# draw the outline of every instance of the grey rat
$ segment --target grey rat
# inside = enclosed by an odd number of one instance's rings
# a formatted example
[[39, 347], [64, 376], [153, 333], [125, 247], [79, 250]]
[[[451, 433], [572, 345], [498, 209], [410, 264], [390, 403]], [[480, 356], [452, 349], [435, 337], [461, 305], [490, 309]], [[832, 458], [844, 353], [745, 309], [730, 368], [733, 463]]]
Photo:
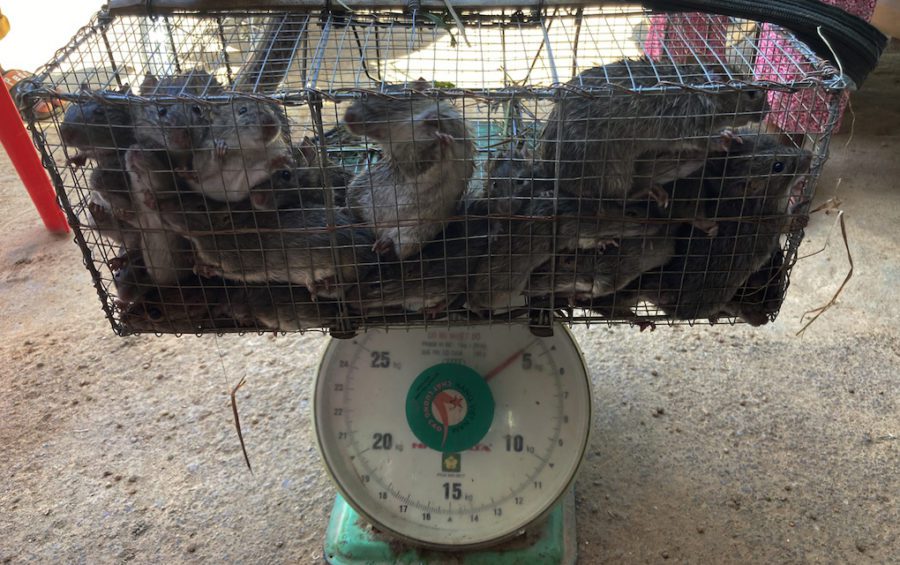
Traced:
[[159, 213], [155, 208], [155, 200], [161, 195], [169, 194], [177, 190], [178, 176], [169, 170], [168, 153], [158, 150], [149, 150], [136, 145], [126, 152], [126, 166], [130, 178], [136, 207], [135, 221], [140, 229], [141, 241], [140, 245], [146, 270], [151, 279], [159, 285], [173, 285], [192, 273], [193, 261], [189, 243], [176, 233], [166, 228]]
[[316, 299], [304, 287], [242, 285], [233, 287], [229, 293], [230, 312], [242, 327], [283, 331], [307, 330], [313, 328], [326, 328], [334, 326], [340, 313], [336, 302]]
[[617, 244], [602, 249], [564, 252], [556, 254], [555, 268], [551, 274], [550, 266], [554, 264], [550, 262], [533, 272], [524, 293], [528, 296], [543, 296], [551, 294], [570, 298], [571, 304], [614, 293], [645, 273], [666, 263], [671, 259], [675, 251], [674, 231], [668, 226], [647, 224], [647, 234], [643, 237], [622, 238]]
[[379, 309], [386, 315], [392, 307], [402, 307], [405, 311], [420, 312], [431, 318], [443, 311], [467, 290], [470, 282], [470, 273], [476, 271], [478, 264], [486, 254], [490, 236], [490, 223], [484, 219], [468, 218], [450, 222], [443, 232], [431, 242], [424, 246], [419, 254], [398, 262], [382, 264], [377, 271], [373, 271], [367, 281], [361, 281], [350, 290], [344, 299], [350, 306], [360, 309], [366, 316]]
[[[383, 155], [379, 161], [370, 165], [351, 181], [347, 190], [348, 205], [359, 220], [374, 228], [376, 239], [373, 249], [381, 254], [392, 251], [401, 259], [416, 254], [423, 245], [444, 229], [448, 217], [452, 214], [474, 171], [475, 146], [472, 133], [462, 116], [449, 102], [420, 97], [408, 99], [368, 96], [352, 103], [343, 116], [346, 126], [351, 133], [364, 136], [380, 145]], [[421, 91], [427, 84], [420, 79], [412, 87]]]
[[278, 169], [268, 179], [250, 189], [250, 200], [255, 209], [265, 210], [320, 207], [325, 207], [326, 178], [333, 193], [334, 206], [346, 205], [346, 186], [352, 177], [342, 167], [334, 164], [315, 147], [309, 138], [304, 138], [299, 145], [293, 148], [293, 166]]
[[[373, 241], [371, 231], [355, 226], [348, 210], [339, 208], [331, 210], [336, 225], [329, 225], [329, 209], [261, 211], [249, 209], [249, 203], [233, 205], [208, 200], [191, 191], [158, 200], [157, 204], [165, 224], [191, 241], [198, 259], [198, 268], [204, 276], [221, 276], [228, 279], [250, 282], [289, 282], [305, 285], [313, 295], [332, 295], [331, 287], [339, 269], [343, 283], [354, 282], [359, 273], [364, 273], [378, 261], [371, 249]], [[332, 237], [336, 240], [337, 249], [332, 251]]]
[[729, 305], [736, 293], [752, 274], [761, 269], [779, 246], [780, 237], [789, 224], [788, 203], [793, 188], [808, 172], [812, 158], [811, 152], [780, 144], [776, 137], [739, 129], [740, 138], [729, 146], [723, 154], [710, 159], [705, 168], [706, 189], [716, 196], [708, 204], [707, 215], [718, 223], [718, 231], [713, 238], [695, 230], [691, 236], [679, 241], [674, 259], [657, 272], [642, 276], [640, 282], [642, 298], [653, 302], [669, 316], [679, 319], [713, 318]]
[[[146, 75], [140, 87], [140, 95], [162, 97], [151, 102], [143, 102], [132, 106], [131, 112], [137, 142], [144, 146], [165, 148], [169, 151], [174, 169], [189, 170], [191, 166], [192, 149], [200, 146], [209, 135], [208, 129], [211, 123], [209, 106], [198, 98], [203, 96], [224, 94], [224, 88], [214, 77], [204, 70], [197, 68], [186, 73], [158, 78], [150, 73]], [[169, 100], [177, 97], [197, 97], [197, 100]]]
[[480, 264], [469, 293], [469, 307], [475, 310], [493, 310], [511, 305], [513, 298], [520, 295], [526, 287], [532, 272], [554, 256], [557, 251], [569, 249], [594, 249], [616, 244], [618, 239], [645, 236], [651, 228], [646, 221], [649, 203], [633, 205], [607, 201], [599, 211], [594, 205], [588, 206], [580, 199], [562, 195], [556, 200], [549, 191], [541, 196], [530, 201], [520, 213], [520, 217], [508, 223], [508, 227], [493, 239], [486, 258]]
[[200, 285], [198, 280], [188, 281], [177, 287], [159, 288], [147, 294], [140, 300], [125, 307], [120, 317], [122, 324], [131, 331], [142, 332], [157, 332], [192, 333], [208, 330], [236, 329], [242, 326], [232, 313], [233, 306], [227, 288], [220, 286]]
[[[523, 149], [509, 149], [490, 157], [485, 166], [485, 179], [483, 193], [480, 197], [487, 208], [484, 213], [504, 216], [508, 216], [521, 210], [530, 199], [539, 191], [553, 189], [549, 182], [540, 183], [542, 178], [550, 178], [535, 161], [534, 155]], [[534, 190], [528, 189], [536, 186]]]
[[[76, 149], [76, 153], [68, 159], [68, 163], [78, 167], [83, 166], [89, 158], [95, 161], [95, 167], [91, 170], [88, 181], [91, 190], [100, 194], [114, 213], [133, 211], [128, 175], [125, 170], [124, 153], [135, 141], [132, 119], [128, 106], [102, 101], [102, 92], [91, 91], [83, 86], [82, 93], [93, 97], [83, 102], [69, 104], [59, 128], [61, 140], [68, 147]], [[125, 86], [118, 94], [130, 92]]]
[[767, 324], [779, 310], [787, 285], [787, 277], [784, 265], [784, 252], [780, 247], [773, 251], [770, 260], [748, 278], [731, 299], [722, 309], [722, 314], [741, 318], [752, 326], [758, 326]]
[[662, 82], [690, 82], [690, 77], [702, 77], [702, 83], [723, 80], [724, 69], [713, 69], [712, 76], [699, 65], [675, 65], [643, 58], [625, 60], [586, 70], [565, 84], [571, 88], [612, 86], [608, 95], [589, 97], [579, 93], [564, 92], [549, 115], [538, 145], [540, 158], [550, 164], [558, 162], [558, 178], [568, 192], [587, 198], [621, 199], [649, 194], [659, 199], [665, 198], [654, 184], [635, 192], [633, 181], [636, 160], [640, 155], [676, 149], [706, 149], [707, 137], [727, 128], [741, 125], [749, 121], [759, 121], [767, 108], [765, 91], [745, 88], [712, 93], [689, 89], [645, 93], [637, 92], [617, 92], [616, 87], [631, 89], [656, 86]]
[[249, 197], [251, 187], [266, 181], [274, 171], [292, 163], [289, 145], [289, 132], [287, 118], [283, 111], [276, 103], [243, 96], [236, 96], [227, 104], [214, 105], [209, 109], [208, 128], [201, 130], [205, 136], [193, 139], [192, 171], [184, 175], [191, 188], [212, 199], [227, 202], [236, 202]]

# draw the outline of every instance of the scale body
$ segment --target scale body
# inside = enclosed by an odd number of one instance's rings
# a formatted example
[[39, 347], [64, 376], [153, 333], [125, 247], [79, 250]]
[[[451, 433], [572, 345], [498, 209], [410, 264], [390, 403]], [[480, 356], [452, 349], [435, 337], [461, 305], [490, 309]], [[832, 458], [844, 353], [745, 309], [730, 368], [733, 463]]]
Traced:
[[333, 563], [574, 563], [575, 555], [572, 484], [588, 444], [592, 418], [590, 381], [580, 351], [568, 330], [559, 324], [551, 337], [535, 337], [525, 325], [479, 325], [368, 332], [347, 340], [332, 340], [323, 357], [314, 391], [315, 431], [323, 459], [340, 493], [334, 507], [326, 538], [326, 559]]

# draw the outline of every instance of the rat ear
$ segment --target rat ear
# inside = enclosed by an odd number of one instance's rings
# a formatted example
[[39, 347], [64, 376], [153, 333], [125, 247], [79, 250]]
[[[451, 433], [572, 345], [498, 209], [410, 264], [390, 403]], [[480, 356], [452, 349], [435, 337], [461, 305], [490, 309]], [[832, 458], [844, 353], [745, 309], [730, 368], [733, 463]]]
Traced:
[[131, 94], [131, 89], [130, 84], [126, 83], [119, 88], [117, 92], [121, 94]]
[[140, 89], [141, 94], [144, 95], [148, 94], [150, 91], [155, 90], [159, 83], [159, 81], [152, 73], [147, 73], [144, 78], [141, 84]]
[[420, 77], [408, 85], [413, 90], [418, 92], [422, 92], [428, 89], [432, 84], [424, 78]]
[[305, 135], [298, 148], [300, 154], [305, 160], [307, 165], [311, 166], [316, 163], [318, 157], [318, 153], [317, 149], [312, 141], [308, 136]]

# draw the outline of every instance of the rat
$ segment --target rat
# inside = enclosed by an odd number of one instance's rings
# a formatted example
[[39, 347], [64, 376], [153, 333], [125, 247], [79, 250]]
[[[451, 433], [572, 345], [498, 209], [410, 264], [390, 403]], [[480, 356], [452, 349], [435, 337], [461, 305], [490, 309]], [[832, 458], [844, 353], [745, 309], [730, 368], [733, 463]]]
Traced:
[[[536, 162], [533, 154], [523, 149], [515, 148], [500, 152], [489, 159], [485, 167], [485, 179], [483, 193], [480, 198], [484, 200], [485, 213], [506, 216], [519, 212], [532, 197], [542, 190], [552, 190], [548, 175], [544, 173], [540, 162]], [[537, 187], [530, 191], [529, 187]]]
[[675, 231], [670, 225], [646, 224], [647, 232], [644, 237], [631, 237], [620, 240], [617, 245], [609, 246], [603, 249], [587, 250], [577, 253], [570, 251], [557, 254], [555, 261], [555, 272], [550, 272], [551, 261], [532, 273], [525, 294], [529, 296], [542, 296], [553, 294], [568, 297], [573, 305], [579, 302], [614, 293], [646, 272], [661, 266], [671, 259], [675, 251]]
[[201, 285], [199, 279], [192, 280], [187, 280], [177, 287], [165, 287], [157, 288], [145, 295], [142, 299], [124, 307], [120, 319], [121, 323], [131, 331], [140, 332], [179, 333], [195, 333], [205, 330], [216, 330], [235, 329], [242, 327], [232, 314], [233, 305], [230, 299], [229, 291], [221, 280], [214, 285]]
[[[780, 248], [776, 248], [773, 252], [768, 262], [750, 276], [738, 290], [728, 303], [722, 308], [722, 314], [740, 318], [754, 327], [767, 324], [778, 313], [787, 285], [787, 277], [784, 265], [784, 251]], [[719, 316], [715, 316], [710, 318], [714, 321]]]
[[555, 104], [540, 135], [538, 154], [555, 173], [558, 153], [558, 180], [572, 194], [589, 198], [621, 199], [650, 196], [664, 205], [666, 197], [656, 184], [634, 191], [635, 160], [642, 154], [683, 149], [706, 149], [707, 137], [724, 129], [760, 120], [767, 108], [765, 91], [745, 88], [713, 92], [685, 89], [660, 92], [617, 92], [616, 87], [638, 89], [666, 82], [680, 83], [690, 77], [702, 77], [704, 83], [722, 82], [729, 73], [724, 69], [713, 67], [713, 73], [698, 65], [675, 65], [643, 58], [624, 60], [586, 70], [565, 84], [570, 88], [613, 86], [608, 95], [590, 97], [566, 91]]
[[[494, 239], [486, 257], [480, 264], [469, 294], [469, 306], [475, 310], [493, 310], [509, 306], [514, 298], [525, 290], [532, 272], [553, 257], [556, 251], [578, 249], [602, 249], [624, 238], [646, 236], [648, 229], [648, 208], [652, 203], [605, 202], [599, 210], [594, 202], [585, 202], [578, 198], [562, 194], [556, 199], [551, 191], [543, 191], [527, 203], [517, 217], [509, 222]], [[534, 187], [526, 187], [529, 193]]]
[[[76, 150], [75, 154], [68, 158], [67, 163], [75, 167], [83, 167], [88, 159], [93, 159], [96, 165], [90, 173], [88, 181], [90, 189], [101, 196], [113, 213], [124, 215], [133, 210], [128, 176], [125, 170], [124, 153], [136, 141], [129, 106], [102, 101], [102, 91], [92, 91], [82, 85], [82, 94], [93, 97], [83, 102], [68, 105], [59, 129], [61, 139], [66, 146]], [[129, 87], [124, 87], [116, 93], [130, 93]]]
[[[463, 117], [449, 102], [421, 97], [409, 99], [370, 96], [354, 101], [344, 114], [344, 121], [349, 132], [379, 143], [383, 157], [353, 178], [347, 189], [348, 205], [359, 220], [374, 228], [376, 239], [373, 250], [382, 255], [392, 251], [401, 259], [414, 255], [432, 238], [442, 231], [464, 192], [474, 171], [475, 146], [472, 133]], [[428, 84], [421, 79], [413, 84], [413, 90], [423, 91]]]
[[135, 213], [130, 210], [116, 210], [105, 200], [100, 192], [91, 192], [86, 208], [87, 220], [83, 225], [95, 231], [100, 235], [129, 248], [139, 249], [140, 243], [140, 235], [135, 224]]
[[192, 255], [189, 242], [164, 226], [160, 213], [155, 208], [156, 199], [162, 194], [171, 194], [177, 191], [178, 176], [172, 173], [168, 168], [167, 153], [159, 150], [149, 150], [136, 144], [126, 152], [125, 160], [136, 204], [136, 222], [140, 230], [141, 239], [140, 248], [148, 275], [158, 285], [174, 285], [191, 273], [193, 266]]
[[[197, 68], [186, 73], [158, 78], [148, 72], [140, 87], [140, 95], [163, 97], [152, 102], [143, 102], [132, 106], [131, 112], [137, 143], [151, 147], [161, 147], [168, 150], [174, 170], [187, 171], [191, 169], [192, 149], [201, 147], [208, 136], [211, 123], [209, 105], [199, 98], [205, 96], [216, 96], [224, 94], [224, 88], [214, 77], [204, 70]], [[168, 100], [176, 97], [196, 97], [198, 100]]]
[[339, 312], [336, 302], [318, 299], [312, 296], [306, 288], [299, 286], [273, 286], [242, 285], [233, 287], [229, 294], [230, 312], [234, 318], [242, 327], [280, 331], [292, 331], [333, 326], [336, 322]]
[[350, 289], [345, 297], [346, 303], [368, 315], [374, 310], [401, 307], [406, 311], [421, 312], [427, 317], [432, 318], [443, 312], [461, 296], [465, 293], [469, 285], [469, 273], [474, 271], [478, 263], [486, 255], [490, 234], [489, 221], [473, 218], [450, 222], [446, 229], [431, 242], [425, 245], [419, 254], [398, 262], [382, 263], [380, 269], [372, 272], [369, 278]]
[[706, 189], [716, 197], [708, 203], [706, 213], [718, 223], [717, 233], [712, 238], [693, 227], [690, 237], [679, 240], [674, 258], [659, 271], [640, 277], [641, 298], [653, 302], [669, 316], [679, 319], [693, 319], [717, 316], [724, 308], [734, 308], [728, 304], [752, 274], [760, 270], [779, 247], [780, 237], [791, 221], [788, 211], [788, 203], [794, 186], [806, 177], [813, 155], [808, 151], [780, 144], [775, 136], [754, 133], [749, 130], [737, 130], [739, 136], [725, 148], [723, 154], [711, 157], [704, 170]]
[[289, 134], [287, 117], [282, 109], [275, 103], [237, 95], [227, 104], [215, 105], [210, 108], [208, 118], [209, 126], [194, 133], [203, 133], [202, 137], [195, 136], [192, 142], [194, 148], [191, 171], [183, 173], [190, 187], [211, 199], [226, 202], [236, 202], [249, 197], [251, 188], [269, 179], [274, 171], [292, 163], [289, 145]]
[[[378, 261], [371, 249], [374, 240], [371, 231], [357, 227], [348, 209], [273, 210], [267, 211], [249, 209], [249, 202], [232, 205], [211, 201], [192, 191], [157, 200], [157, 204], [165, 224], [191, 241], [198, 259], [197, 270], [203, 276], [221, 276], [227, 279], [249, 282], [289, 282], [305, 285], [313, 295], [333, 296], [331, 288], [339, 269], [343, 283], [351, 283]], [[329, 225], [329, 215], [333, 215], [335, 225]], [[332, 251], [332, 238], [336, 241], [337, 249]]]
[[340, 207], [346, 204], [346, 187], [352, 177], [343, 168], [331, 162], [326, 155], [321, 155], [310, 138], [306, 137], [293, 151], [293, 166], [277, 170], [266, 180], [250, 189], [250, 199], [254, 208], [263, 210], [308, 208], [325, 206], [326, 178], [328, 185], [333, 192], [334, 205]]

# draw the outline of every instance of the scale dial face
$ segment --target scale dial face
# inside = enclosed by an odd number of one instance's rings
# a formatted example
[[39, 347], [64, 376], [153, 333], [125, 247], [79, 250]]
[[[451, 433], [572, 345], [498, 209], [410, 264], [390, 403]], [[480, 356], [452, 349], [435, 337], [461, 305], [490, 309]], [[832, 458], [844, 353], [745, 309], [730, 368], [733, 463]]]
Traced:
[[547, 512], [569, 486], [582, 460], [591, 427], [591, 391], [583, 359], [568, 329], [558, 325], [553, 337], [535, 338], [526, 326], [421, 327], [407, 331], [370, 331], [349, 340], [332, 340], [321, 362], [314, 398], [316, 433], [323, 458], [345, 500], [381, 530], [426, 546], [457, 549], [484, 546], [514, 535]]

